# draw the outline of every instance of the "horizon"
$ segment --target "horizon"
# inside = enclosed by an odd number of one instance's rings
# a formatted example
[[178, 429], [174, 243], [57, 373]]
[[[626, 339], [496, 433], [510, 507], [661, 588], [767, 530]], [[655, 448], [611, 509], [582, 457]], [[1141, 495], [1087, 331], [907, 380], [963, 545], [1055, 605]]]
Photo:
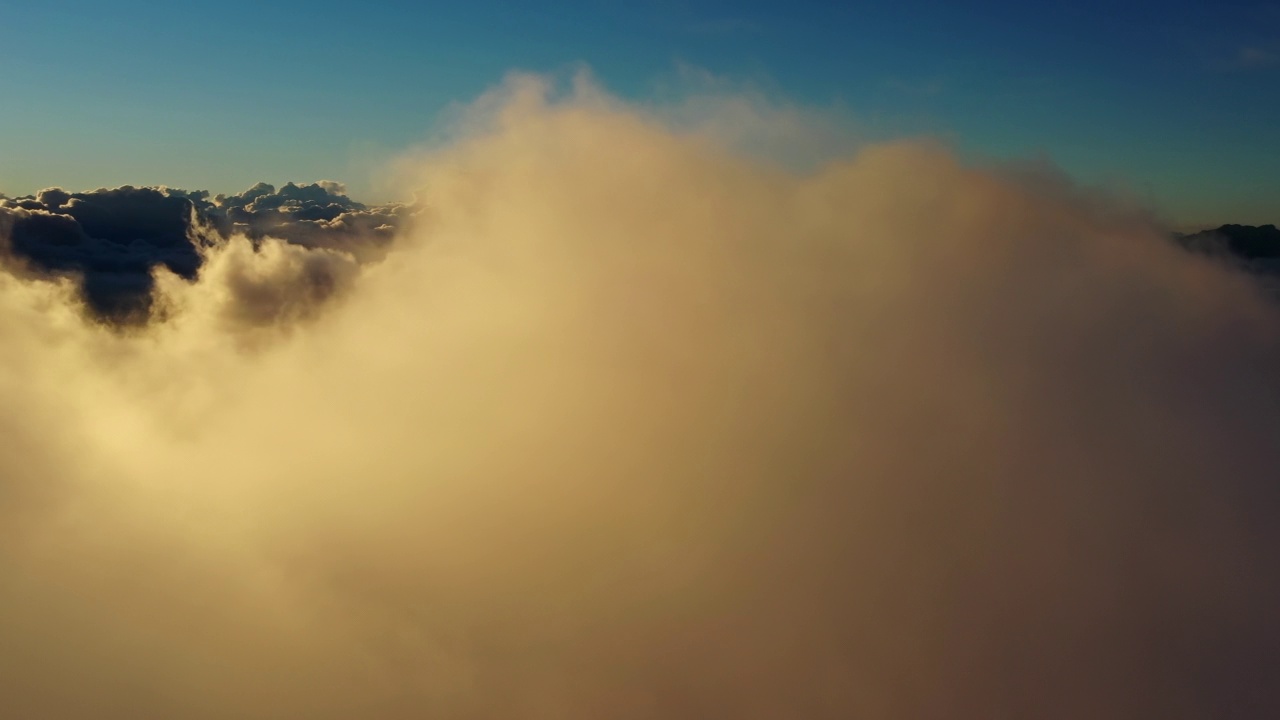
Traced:
[[513, 71], [563, 74], [566, 69], [588, 67], [609, 90], [636, 104], [680, 106], [704, 96], [745, 95], [824, 120], [824, 146], [804, 149], [809, 158], [846, 156], [851, 144], [887, 139], [933, 137], [982, 162], [1046, 159], [1086, 186], [1120, 187], [1178, 226], [1280, 222], [1280, 175], [1266, 158], [1279, 157], [1280, 11], [1275, 3], [1137, 2], [1117, 8], [1094, 0], [1068, 8], [1033, 10], [1007, 0], [953, 6], [920, 0], [889, 7], [833, 8], [824, 3], [677, 3], [632, 7], [614, 3], [561, 2], [538, 11], [485, 2], [458, 8], [429, 10], [396, 5], [358, 14], [328, 0], [303, 6], [285, 3], [264, 8], [233, 2], [199, 15], [131, 3], [109, 7], [80, 2], [16, 7], [0, 34], [0, 92], [10, 108], [0, 119], [0, 193], [23, 196], [51, 186], [72, 189], [158, 185], [232, 193], [269, 178], [298, 181], [333, 178], [372, 202], [390, 199], [381, 175], [386, 164], [435, 139], [452, 112], [498, 85]]
[[[357, 203], [371, 207], [405, 204], [405, 200], [387, 199], [368, 200], [351, 191], [347, 184], [331, 178], [325, 178], [308, 181], [287, 180], [279, 184], [266, 181], [260, 181], [238, 191], [219, 191], [203, 188], [174, 187], [163, 185], [140, 185], [128, 184], [112, 187], [83, 188], [79, 189], [55, 186], [39, 189], [34, 192], [23, 194], [10, 194], [0, 193], [0, 199], [18, 200], [33, 199], [43, 192], [54, 191], [64, 191], [71, 194], [87, 195], [131, 189], [152, 189], [160, 191], [172, 191], [180, 194], [191, 193], [204, 193], [211, 203], [219, 197], [232, 198], [265, 186], [272, 192], [283, 190], [291, 186], [296, 188], [323, 187], [327, 190], [344, 196]], [[1167, 230], [1181, 234], [1187, 234], [1215, 230], [1234, 225], [1249, 227], [1280, 227], [1280, 222], [1249, 223], [1225, 222], [1180, 224], [1164, 223]]]

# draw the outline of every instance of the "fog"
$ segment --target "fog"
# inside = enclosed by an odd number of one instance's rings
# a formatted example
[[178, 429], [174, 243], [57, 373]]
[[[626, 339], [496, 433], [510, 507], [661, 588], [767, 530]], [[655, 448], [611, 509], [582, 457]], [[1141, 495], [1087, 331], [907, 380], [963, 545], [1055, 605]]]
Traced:
[[477, 102], [450, 140], [404, 158], [394, 176], [421, 205], [381, 257], [243, 236], [206, 248], [194, 282], [157, 266], [153, 321], [125, 329], [94, 321], [74, 283], [13, 267], [0, 281], [0, 706], [13, 718], [560, 718], [1264, 718], [1280, 716], [1280, 538], [1275, 523], [1280, 502], [1280, 317], [1250, 277], [1178, 248], [1142, 208], [1074, 186], [1046, 169], [962, 166], [946, 148], [926, 141], [872, 144], [807, 171], [772, 164], [717, 139], [712, 122], [690, 131], [584, 83], [566, 95], [541, 78], [518, 76]]

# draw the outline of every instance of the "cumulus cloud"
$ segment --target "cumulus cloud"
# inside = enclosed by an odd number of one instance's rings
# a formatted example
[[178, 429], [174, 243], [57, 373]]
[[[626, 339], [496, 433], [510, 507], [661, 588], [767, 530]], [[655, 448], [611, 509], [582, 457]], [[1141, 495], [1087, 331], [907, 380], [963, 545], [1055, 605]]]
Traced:
[[[804, 175], [757, 162], [592, 91], [550, 100], [545, 80], [515, 78], [470, 132], [412, 164], [421, 215], [376, 264], [287, 242], [238, 239], [210, 249], [193, 282], [162, 270], [155, 291], [168, 317], [129, 334], [85, 322], [65, 303], [70, 286], [0, 274], [0, 638], [0, 697], [15, 716], [38, 718], [590, 718], [1275, 717], [1280, 708], [1274, 673], [1280, 658], [1280, 544], [1274, 524], [1280, 462], [1280, 317], [1249, 277], [1176, 246], [1138, 210], [1049, 184], [963, 166], [944, 149], [920, 142], [872, 146]], [[342, 274], [341, 290], [315, 312], [291, 303], [315, 272]], [[260, 188], [218, 207], [270, 214], [279, 193]]]
[[1249, 226], [1226, 224], [1212, 230], [1177, 234], [1176, 238], [1187, 248], [1195, 251], [1232, 257], [1247, 261], [1280, 259], [1280, 230], [1275, 225]]
[[258, 243], [269, 237], [304, 247], [349, 253], [364, 262], [380, 258], [395, 231], [411, 212], [403, 205], [368, 206], [351, 200], [340, 183], [323, 181], [309, 185], [286, 184], [279, 189], [263, 182], [238, 195], [219, 195], [210, 200], [208, 192], [156, 187], [127, 187], [72, 193], [59, 188], [46, 189], [33, 196], [0, 200], [0, 235], [11, 265], [19, 264], [29, 272], [81, 277], [83, 299], [92, 314], [116, 322], [145, 321], [151, 316], [154, 269], [162, 268], [189, 280], [195, 277], [209, 249], [239, 235]]

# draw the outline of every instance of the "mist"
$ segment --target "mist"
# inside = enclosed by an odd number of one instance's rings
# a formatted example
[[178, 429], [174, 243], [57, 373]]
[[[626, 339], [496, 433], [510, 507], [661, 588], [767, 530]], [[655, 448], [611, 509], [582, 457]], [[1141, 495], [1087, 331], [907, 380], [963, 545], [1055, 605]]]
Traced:
[[1225, 264], [1181, 250], [1142, 207], [1076, 186], [1045, 169], [967, 166], [931, 141], [870, 144], [806, 170], [769, 162], [716, 136], [717, 123], [677, 124], [584, 82], [565, 94], [544, 78], [517, 76], [476, 103], [447, 142], [407, 155], [391, 172], [418, 209], [376, 256], [240, 233], [206, 248], [192, 277], [154, 267], [152, 321], [123, 329], [96, 321], [72, 278], [0, 271], [0, 708], [19, 718], [884, 718], [1265, 718], [1280, 715], [1280, 544], [1274, 516], [1280, 505], [1280, 316], [1255, 280]]

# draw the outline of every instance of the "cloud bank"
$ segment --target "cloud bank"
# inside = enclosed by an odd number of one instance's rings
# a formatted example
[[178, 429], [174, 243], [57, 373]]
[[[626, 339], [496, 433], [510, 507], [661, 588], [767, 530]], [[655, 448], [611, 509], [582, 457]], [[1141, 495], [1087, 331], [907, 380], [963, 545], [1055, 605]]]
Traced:
[[379, 258], [410, 210], [402, 205], [369, 206], [350, 200], [341, 184], [326, 181], [302, 186], [289, 183], [278, 189], [262, 182], [238, 195], [209, 197], [208, 192], [132, 186], [75, 193], [52, 187], [33, 196], [0, 200], [0, 252], [9, 259], [6, 264], [52, 278], [74, 276], [80, 279], [81, 295], [92, 314], [114, 322], [145, 321], [150, 317], [153, 294], [152, 268], [159, 266], [186, 279], [194, 279], [209, 249], [239, 235], [257, 243], [269, 237], [307, 248], [319, 248], [348, 253], [362, 262]]
[[[745, 158], [703, 135], [678, 132], [596, 89], [550, 100], [546, 80], [517, 77], [476, 106], [488, 109], [475, 131], [406, 165], [405, 187], [419, 190], [420, 214], [370, 263], [330, 246], [231, 236], [205, 251], [192, 279], [159, 269], [154, 294], [166, 317], [125, 334], [82, 319], [71, 284], [0, 273], [0, 698], [22, 718], [773, 718], [1276, 717], [1279, 608], [1280, 317], [1254, 281], [1222, 263], [1181, 250], [1138, 211], [1049, 180], [964, 167], [942, 148], [916, 142], [873, 146], [804, 175]], [[283, 191], [210, 203], [247, 228], [272, 205]], [[340, 277], [322, 303], [301, 290], [316, 273]], [[53, 215], [48, 199], [6, 211], [22, 220]], [[174, 208], [197, 200], [159, 193]]]

